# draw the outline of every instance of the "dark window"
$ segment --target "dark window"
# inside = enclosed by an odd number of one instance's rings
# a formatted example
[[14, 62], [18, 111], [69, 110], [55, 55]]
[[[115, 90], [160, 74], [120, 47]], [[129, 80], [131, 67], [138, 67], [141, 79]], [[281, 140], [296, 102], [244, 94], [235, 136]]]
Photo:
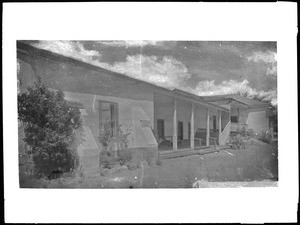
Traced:
[[216, 116], [213, 116], [213, 131], [216, 132], [217, 128], [217, 120]]
[[188, 126], [188, 138], [190, 141], [191, 131], [191, 125], [189, 121]]
[[238, 116], [231, 116], [231, 120], [229, 120], [233, 123], [238, 123]]
[[165, 139], [164, 138], [164, 120], [162, 119], [158, 119], [157, 121], [157, 125], [158, 137]]
[[178, 137], [178, 140], [183, 140], [183, 122], [182, 121], [178, 121], [178, 129], [177, 127], [178, 131], [178, 135], [177, 133]]

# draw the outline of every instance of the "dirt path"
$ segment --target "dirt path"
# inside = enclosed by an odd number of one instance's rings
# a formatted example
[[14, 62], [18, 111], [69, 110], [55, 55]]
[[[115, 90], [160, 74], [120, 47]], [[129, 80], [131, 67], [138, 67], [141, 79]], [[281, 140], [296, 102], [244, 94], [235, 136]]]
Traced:
[[218, 153], [214, 153], [203, 155], [198, 155], [162, 160], [162, 165], [149, 165], [145, 162], [140, 165], [140, 167], [135, 170], [122, 169], [107, 176], [102, 176], [99, 174], [95, 174], [85, 177], [84, 180], [76, 178], [70, 179], [60, 179], [44, 182], [40, 181], [28, 182], [27, 187], [54, 188], [192, 188], [195, 182], [200, 182], [198, 186], [213, 187], [214, 185], [217, 187], [231, 187], [235, 184], [242, 187], [243, 182], [249, 183], [248, 186], [261, 186], [262, 183], [271, 184], [265, 180], [278, 180], [278, 167], [277, 150], [276, 146], [272, 148], [263, 146], [251, 145], [247, 149], [239, 150], [233, 150], [229, 149], [223, 150]]

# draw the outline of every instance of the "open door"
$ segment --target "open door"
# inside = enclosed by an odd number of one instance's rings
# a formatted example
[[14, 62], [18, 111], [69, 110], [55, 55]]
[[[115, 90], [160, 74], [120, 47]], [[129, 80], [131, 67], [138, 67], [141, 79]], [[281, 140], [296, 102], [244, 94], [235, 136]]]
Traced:
[[191, 125], [189, 121], [188, 126], [188, 140], [190, 140], [191, 132]]
[[164, 139], [164, 135], [165, 137], [164, 132], [164, 120], [162, 119], [158, 119], [157, 122], [157, 127], [158, 137]]
[[217, 120], [216, 116], [213, 116], [213, 131], [216, 132], [217, 130]]
[[178, 132], [177, 137], [178, 135], [178, 140], [183, 140], [183, 122], [182, 121], [178, 121]]

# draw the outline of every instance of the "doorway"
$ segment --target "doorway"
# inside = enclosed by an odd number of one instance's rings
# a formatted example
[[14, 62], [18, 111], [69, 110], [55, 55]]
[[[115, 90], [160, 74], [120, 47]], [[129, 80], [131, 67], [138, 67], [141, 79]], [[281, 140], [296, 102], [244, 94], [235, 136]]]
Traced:
[[118, 133], [117, 134], [118, 120], [118, 104], [116, 103], [104, 101], [99, 101], [99, 126], [100, 124], [99, 130], [99, 134], [100, 138], [104, 137], [104, 135], [108, 135], [109, 133], [109, 137], [117, 137]]
[[178, 135], [178, 140], [183, 140], [183, 122], [182, 121], [178, 121], [178, 132], [177, 137]]
[[188, 138], [190, 141], [191, 131], [191, 125], [189, 121], [188, 126]]
[[216, 116], [213, 116], [213, 131], [216, 132], [217, 130], [217, 121]]
[[164, 120], [162, 119], [158, 119], [157, 122], [157, 127], [158, 137], [163, 139], [165, 138], [164, 131]]

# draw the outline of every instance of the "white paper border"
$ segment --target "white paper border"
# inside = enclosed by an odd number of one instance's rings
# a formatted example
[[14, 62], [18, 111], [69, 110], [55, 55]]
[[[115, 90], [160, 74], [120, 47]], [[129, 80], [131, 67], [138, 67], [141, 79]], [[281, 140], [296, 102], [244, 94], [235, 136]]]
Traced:
[[[297, 13], [296, 3], [284, 3], [279, 3], [7, 3], [3, 5], [3, 109], [5, 213], [5, 222], [134, 222], [242, 222], [296, 222], [298, 194], [297, 84], [296, 38], [297, 32]], [[154, 190], [94, 190], [78, 189], [70, 190], [18, 189], [17, 119], [16, 40], [36, 40], [188, 40], [253, 41], [277, 41], [278, 59], [279, 171], [279, 187], [275, 188], [176, 189]]]

